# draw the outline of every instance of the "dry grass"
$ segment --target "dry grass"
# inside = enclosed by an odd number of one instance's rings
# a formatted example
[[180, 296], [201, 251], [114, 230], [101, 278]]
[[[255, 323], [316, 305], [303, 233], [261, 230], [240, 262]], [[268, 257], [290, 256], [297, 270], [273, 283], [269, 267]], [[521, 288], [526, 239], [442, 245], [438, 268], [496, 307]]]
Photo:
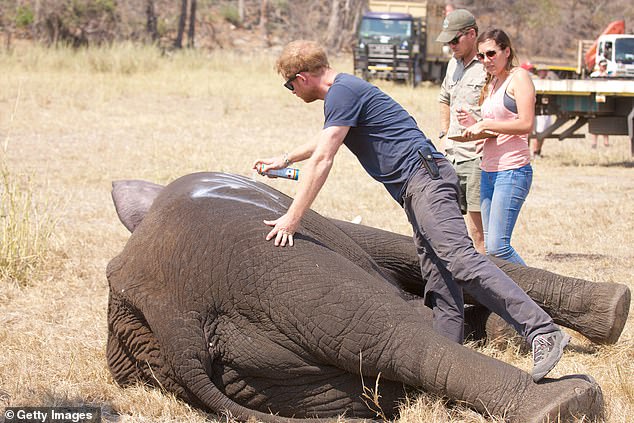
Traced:
[[[29, 174], [33, 202], [56, 223], [45, 261], [23, 287], [0, 279], [0, 405], [98, 405], [110, 420], [129, 422], [203, 422], [207, 415], [159, 391], [140, 387], [122, 390], [114, 384], [105, 363], [107, 284], [104, 267], [121, 250], [129, 235], [117, 219], [110, 197], [111, 180], [136, 178], [165, 183], [184, 174], [202, 170], [226, 171], [251, 176], [250, 165], [255, 158], [282, 152], [318, 133], [322, 122], [322, 103], [303, 105], [281, 86], [282, 80], [272, 71], [275, 51], [246, 57], [224, 52], [207, 56], [195, 54], [161, 57], [157, 52], [128, 46], [72, 53], [64, 50], [18, 49], [11, 55], [0, 54], [0, 139], [3, 143], [3, 157], [16, 180]], [[634, 264], [634, 170], [627, 137], [613, 137], [613, 146], [591, 151], [588, 140], [547, 141], [544, 150], [546, 157], [535, 163], [534, 185], [515, 232], [514, 245], [530, 265], [599, 282], [622, 282], [634, 288], [631, 271]], [[634, 415], [634, 331], [631, 317], [617, 346], [599, 347], [577, 335], [554, 374], [587, 373], [596, 378], [605, 393], [608, 422], [626, 422]], [[313, 208], [323, 214], [347, 220], [361, 215], [363, 223], [402, 233], [411, 233], [403, 213], [383, 189], [368, 177], [346, 149], [337, 158], [332, 174]], [[429, 135], [438, 133], [437, 88], [432, 86], [414, 89], [384, 82], [381, 86], [406, 106]], [[410, 399], [400, 421], [479, 422], [486, 419], [468, 410], [444, 407], [443, 402], [423, 396]], [[530, 368], [530, 359], [513, 351], [482, 350], [526, 370]], [[269, 183], [293, 196], [296, 183], [284, 180]], [[335, 59], [338, 70], [350, 71], [348, 58]]]

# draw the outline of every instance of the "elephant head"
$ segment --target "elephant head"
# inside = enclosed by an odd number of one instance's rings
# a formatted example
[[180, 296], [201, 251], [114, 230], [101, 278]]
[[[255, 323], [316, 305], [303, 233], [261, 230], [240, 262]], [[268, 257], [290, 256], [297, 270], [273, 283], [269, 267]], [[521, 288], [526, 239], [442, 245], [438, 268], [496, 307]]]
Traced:
[[310, 211], [304, 218], [293, 247], [279, 248], [264, 240], [268, 228], [261, 221], [281, 214], [290, 206], [290, 198], [269, 187], [240, 176], [216, 173], [199, 173], [182, 177], [165, 187], [141, 182], [116, 183], [112, 194], [120, 217], [132, 234], [123, 251], [108, 264], [109, 297], [107, 362], [116, 381], [124, 385], [140, 380], [163, 387], [196, 406], [242, 419], [253, 417], [263, 421], [327, 418], [343, 414], [350, 417], [375, 417], [377, 410], [367, 405], [363, 385], [378, 386], [379, 399], [375, 405], [386, 416], [394, 415], [409, 386], [464, 402], [480, 412], [506, 416], [512, 421], [534, 422], [577, 415], [598, 416], [603, 410], [601, 388], [588, 376], [571, 376], [535, 384], [528, 373], [439, 336], [432, 330], [430, 312], [402, 288], [405, 279], [414, 292], [423, 281], [414, 282], [405, 274], [412, 271], [411, 257], [386, 254], [380, 262], [372, 255], [377, 253], [343, 225]]

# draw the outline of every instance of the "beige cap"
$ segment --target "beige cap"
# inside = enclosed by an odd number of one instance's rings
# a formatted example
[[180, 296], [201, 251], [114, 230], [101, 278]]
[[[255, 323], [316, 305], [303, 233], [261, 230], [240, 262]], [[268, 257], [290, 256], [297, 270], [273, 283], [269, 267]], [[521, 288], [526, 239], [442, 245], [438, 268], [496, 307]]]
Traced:
[[443, 22], [442, 31], [438, 36], [436, 40], [438, 42], [447, 43], [455, 38], [461, 30], [476, 26], [476, 20], [472, 13], [465, 9], [457, 9], [447, 15]]

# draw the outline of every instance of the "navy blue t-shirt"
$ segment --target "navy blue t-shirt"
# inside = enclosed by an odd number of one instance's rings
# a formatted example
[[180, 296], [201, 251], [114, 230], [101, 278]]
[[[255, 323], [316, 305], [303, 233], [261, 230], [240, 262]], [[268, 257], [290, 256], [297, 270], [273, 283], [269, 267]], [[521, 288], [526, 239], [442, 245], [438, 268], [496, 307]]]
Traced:
[[[358, 159], [369, 175], [383, 184], [395, 200], [401, 203], [404, 186], [414, 171], [420, 167], [420, 158], [417, 152], [427, 142], [433, 151], [436, 151], [432, 143], [418, 127], [413, 117], [398, 103], [375, 86], [352, 75], [340, 73], [336, 76], [333, 84], [329, 89], [324, 99], [325, 128], [336, 126], [346, 126], [350, 128], [343, 142]], [[438, 157], [443, 157], [441, 153], [437, 153]]]

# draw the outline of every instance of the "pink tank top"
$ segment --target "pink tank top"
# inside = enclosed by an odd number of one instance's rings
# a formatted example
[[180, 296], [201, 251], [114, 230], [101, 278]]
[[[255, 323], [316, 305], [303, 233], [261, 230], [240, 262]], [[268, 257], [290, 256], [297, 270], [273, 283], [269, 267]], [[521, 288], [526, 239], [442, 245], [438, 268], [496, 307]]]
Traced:
[[[499, 134], [496, 138], [486, 138], [483, 148], [482, 155], [481, 169], [488, 172], [495, 172], [505, 170], [516, 169], [530, 163], [530, 153], [528, 145], [528, 134], [520, 135]], [[505, 121], [517, 119], [518, 115], [504, 106], [504, 95], [508, 85], [514, 74], [512, 72], [506, 79], [503, 84], [499, 87], [486, 98], [481, 107], [482, 117], [499, 121]]]

